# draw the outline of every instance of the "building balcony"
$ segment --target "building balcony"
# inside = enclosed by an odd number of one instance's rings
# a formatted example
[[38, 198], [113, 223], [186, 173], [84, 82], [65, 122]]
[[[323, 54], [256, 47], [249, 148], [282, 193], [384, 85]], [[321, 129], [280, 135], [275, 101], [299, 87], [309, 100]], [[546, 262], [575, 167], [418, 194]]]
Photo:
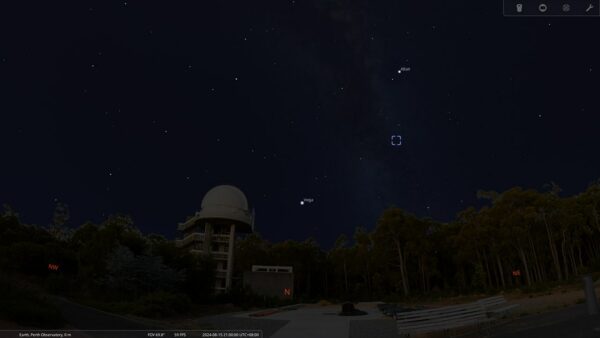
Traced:
[[228, 254], [227, 252], [211, 251], [211, 253], [210, 253], [213, 258], [217, 260], [227, 260], [228, 258]]
[[204, 234], [197, 233], [193, 233], [180, 240], [176, 240], [176, 242], [175, 243], [177, 247], [184, 247], [193, 242], [203, 242], [204, 240]]
[[211, 237], [211, 241], [222, 243], [228, 243], [229, 241], [230, 236], [229, 235], [217, 234], [213, 234]]
[[179, 231], [183, 231], [195, 225], [198, 219], [197, 218], [197, 212], [195, 215], [190, 217], [184, 222], [179, 223], [177, 227], [177, 228]]

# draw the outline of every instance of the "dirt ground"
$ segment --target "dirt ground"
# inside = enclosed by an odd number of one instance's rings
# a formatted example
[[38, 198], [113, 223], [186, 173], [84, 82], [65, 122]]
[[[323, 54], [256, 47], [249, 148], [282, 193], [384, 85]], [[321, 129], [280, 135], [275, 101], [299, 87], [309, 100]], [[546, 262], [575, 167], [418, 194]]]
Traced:
[[[518, 316], [541, 313], [571, 306], [577, 304], [585, 303], [585, 295], [582, 287], [578, 289], [559, 288], [545, 294], [532, 295], [512, 294], [506, 295], [507, 301], [512, 304], [519, 304], [519, 307], [513, 310], [513, 315]], [[600, 287], [596, 287], [596, 296], [600, 295]]]
[[[509, 304], [518, 304], [520, 306], [511, 311], [511, 317], [515, 317], [541, 313], [555, 310], [586, 302], [583, 289], [583, 285], [575, 284], [571, 285], [557, 287], [546, 292], [536, 293], [526, 293], [515, 291], [503, 293]], [[416, 304], [411, 305], [422, 305], [428, 307], [433, 307], [465, 303], [474, 301], [478, 299], [489, 297], [489, 295], [482, 294], [480, 295], [474, 295], [442, 299], [438, 301]], [[596, 285], [596, 296], [600, 296], [600, 285]]]
[[[545, 292], [533, 293], [526, 293], [515, 291], [502, 293], [510, 304], [519, 304], [519, 306], [511, 311], [510, 317], [518, 317], [533, 314], [537, 314], [560, 309], [585, 302], [585, 297], [583, 289], [583, 285], [577, 284], [560, 286]], [[437, 307], [458, 304], [462, 304], [471, 302], [491, 296], [484, 294], [473, 295], [445, 298], [435, 301], [409, 303], [405, 305], [412, 306]], [[378, 302], [361, 303], [361, 307], [375, 307]], [[600, 296], [600, 283], [596, 283], [596, 296]], [[316, 307], [320, 304], [308, 304], [306, 306]], [[330, 303], [326, 302], [322, 305], [329, 305]]]

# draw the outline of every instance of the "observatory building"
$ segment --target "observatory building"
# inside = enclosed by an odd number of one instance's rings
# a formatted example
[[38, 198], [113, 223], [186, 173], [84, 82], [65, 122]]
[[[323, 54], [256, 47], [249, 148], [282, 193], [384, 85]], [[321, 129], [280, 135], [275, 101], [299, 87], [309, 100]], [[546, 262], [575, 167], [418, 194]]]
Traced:
[[266, 266], [252, 265], [252, 271], [244, 271], [243, 280], [244, 285], [250, 288], [255, 294], [271, 297], [275, 297], [281, 299], [293, 299], [294, 283], [293, 267], [289, 266]]
[[234, 261], [234, 246], [236, 234], [254, 232], [254, 213], [249, 210], [247, 199], [242, 191], [232, 185], [220, 185], [209, 190], [204, 197], [201, 204], [201, 210], [184, 222], [178, 224], [178, 229], [181, 234], [181, 239], [175, 242], [178, 247], [186, 248], [193, 252], [212, 256], [217, 263], [215, 288], [215, 292], [223, 292], [231, 287]]

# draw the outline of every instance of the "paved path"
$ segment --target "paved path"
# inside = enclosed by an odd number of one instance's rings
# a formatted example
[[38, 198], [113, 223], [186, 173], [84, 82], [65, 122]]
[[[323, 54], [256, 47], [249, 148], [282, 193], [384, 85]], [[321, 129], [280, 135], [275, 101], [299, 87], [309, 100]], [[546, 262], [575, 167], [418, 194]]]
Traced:
[[[263, 331], [265, 337], [278, 338], [349, 338], [378, 338], [397, 337], [394, 321], [386, 317], [376, 308], [374, 303], [357, 304], [357, 308], [368, 313], [362, 316], [337, 316], [341, 309], [339, 305], [331, 306], [304, 306], [297, 309], [276, 313], [267, 317], [259, 318], [250, 317], [251, 312], [240, 313], [229, 316], [229, 319], [222, 318], [222, 323], [217, 327], [231, 327], [227, 324], [243, 324], [252, 326], [241, 326], [245, 328], [258, 328], [266, 326], [271, 328], [280, 327], [275, 330]], [[387, 329], [381, 330], [382, 326]], [[362, 324], [352, 324], [359, 322]], [[376, 330], [380, 334], [375, 334]]]
[[[304, 306], [294, 310], [280, 312], [266, 317], [250, 317], [251, 312], [225, 314], [200, 318], [197, 323], [208, 324], [217, 329], [244, 329], [263, 330], [264, 338], [398, 338], [394, 319], [383, 316], [373, 303], [359, 304], [355, 307], [368, 313], [363, 316], [338, 316], [339, 306]], [[496, 327], [492, 331], [491, 338], [600, 338], [600, 315], [588, 316], [585, 304], [575, 306], [544, 314], [527, 316]], [[158, 329], [160, 328], [145, 323], [71, 302], [62, 298], [55, 298], [54, 303], [58, 306], [66, 320], [77, 329], [92, 330], [96, 329], [129, 330]]]

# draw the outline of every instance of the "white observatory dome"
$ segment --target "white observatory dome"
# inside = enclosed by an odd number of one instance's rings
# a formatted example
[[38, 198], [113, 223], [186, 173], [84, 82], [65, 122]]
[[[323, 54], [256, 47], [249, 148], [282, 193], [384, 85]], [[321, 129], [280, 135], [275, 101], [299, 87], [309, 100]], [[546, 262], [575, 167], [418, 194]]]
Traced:
[[243, 192], [235, 186], [227, 185], [220, 185], [209, 190], [203, 198], [200, 211], [197, 215], [199, 219], [213, 219], [237, 221], [251, 227], [253, 226], [253, 216], [248, 207], [247, 199]]
[[220, 185], [209, 190], [205, 195], [202, 201], [201, 205], [202, 209], [209, 207], [220, 206], [224, 206], [232, 208], [244, 210], [248, 211], [248, 204], [247, 199], [243, 192], [234, 186], [228, 185]]

